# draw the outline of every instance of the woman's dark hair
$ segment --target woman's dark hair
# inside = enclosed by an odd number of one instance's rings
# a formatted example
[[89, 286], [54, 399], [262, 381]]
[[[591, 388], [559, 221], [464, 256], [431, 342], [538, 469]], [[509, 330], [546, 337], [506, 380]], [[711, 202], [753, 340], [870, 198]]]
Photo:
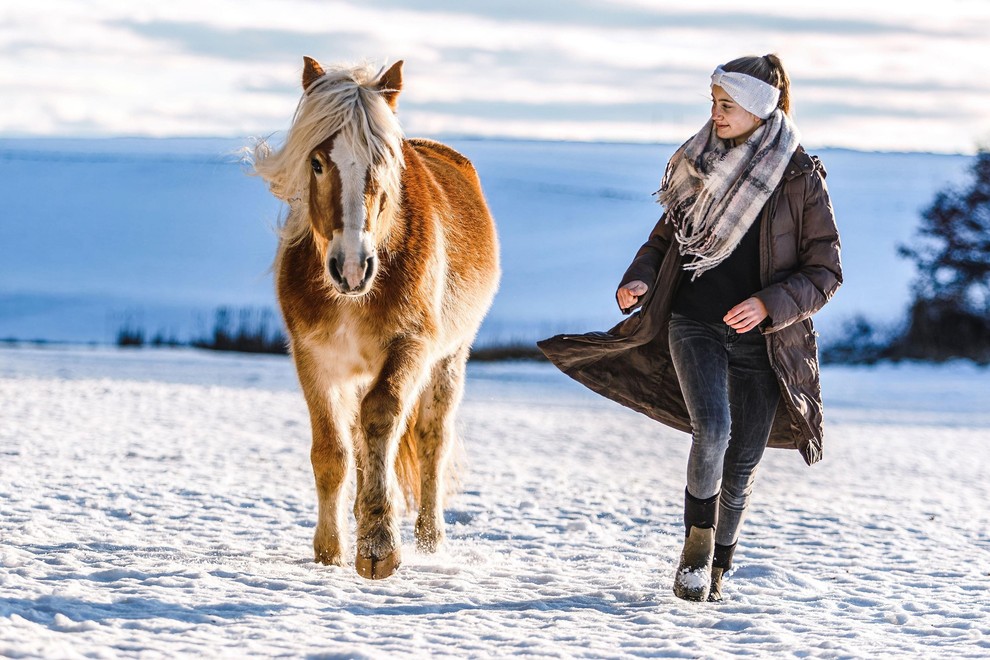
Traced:
[[735, 59], [721, 66], [727, 72], [739, 72], [757, 78], [775, 87], [780, 90], [780, 98], [778, 102], [778, 108], [782, 109], [786, 115], [790, 115], [791, 108], [790, 93], [790, 80], [779, 57], [775, 54], [770, 54], [763, 56], [746, 56]]

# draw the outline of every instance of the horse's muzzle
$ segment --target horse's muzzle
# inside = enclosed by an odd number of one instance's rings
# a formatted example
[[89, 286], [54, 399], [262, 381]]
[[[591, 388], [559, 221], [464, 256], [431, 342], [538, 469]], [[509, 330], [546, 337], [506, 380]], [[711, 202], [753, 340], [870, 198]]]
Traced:
[[330, 279], [334, 286], [341, 294], [349, 296], [360, 296], [366, 294], [371, 288], [378, 269], [378, 262], [377, 257], [374, 253], [364, 259], [362, 263], [346, 263], [342, 266], [339, 260], [335, 256], [329, 259], [327, 268]]

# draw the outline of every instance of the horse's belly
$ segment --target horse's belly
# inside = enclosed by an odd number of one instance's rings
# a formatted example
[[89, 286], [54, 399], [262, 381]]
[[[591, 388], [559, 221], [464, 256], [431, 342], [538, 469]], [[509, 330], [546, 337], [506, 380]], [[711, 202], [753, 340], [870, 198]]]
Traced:
[[441, 304], [441, 313], [443, 332], [448, 338], [463, 341], [465, 336], [473, 337], [478, 330], [493, 302], [498, 283], [497, 275], [487, 275], [483, 277], [478, 277], [475, 281], [461, 282], [455, 287], [449, 287]]

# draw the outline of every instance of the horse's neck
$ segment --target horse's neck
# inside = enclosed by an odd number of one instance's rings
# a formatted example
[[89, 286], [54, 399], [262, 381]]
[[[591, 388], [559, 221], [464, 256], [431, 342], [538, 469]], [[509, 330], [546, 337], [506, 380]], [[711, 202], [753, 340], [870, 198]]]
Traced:
[[400, 176], [400, 196], [392, 211], [385, 239], [379, 247], [384, 256], [396, 254], [409, 248], [410, 237], [416, 232], [416, 225], [422, 223], [427, 210], [420, 208], [417, 192], [429, 185], [429, 174], [415, 150], [404, 139], [403, 143], [404, 163]]

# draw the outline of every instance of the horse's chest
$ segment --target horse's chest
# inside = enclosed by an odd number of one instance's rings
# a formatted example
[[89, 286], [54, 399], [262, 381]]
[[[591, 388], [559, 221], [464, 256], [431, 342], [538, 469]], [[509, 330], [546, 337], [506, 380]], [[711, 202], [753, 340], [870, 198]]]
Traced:
[[325, 379], [334, 381], [363, 380], [370, 378], [380, 370], [383, 359], [382, 352], [365, 328], [356, 319], [340, 318], [332, 327], [328, 327], [308, 337], [305, 341], [307, 350], [319, 364], [319, 369]]

